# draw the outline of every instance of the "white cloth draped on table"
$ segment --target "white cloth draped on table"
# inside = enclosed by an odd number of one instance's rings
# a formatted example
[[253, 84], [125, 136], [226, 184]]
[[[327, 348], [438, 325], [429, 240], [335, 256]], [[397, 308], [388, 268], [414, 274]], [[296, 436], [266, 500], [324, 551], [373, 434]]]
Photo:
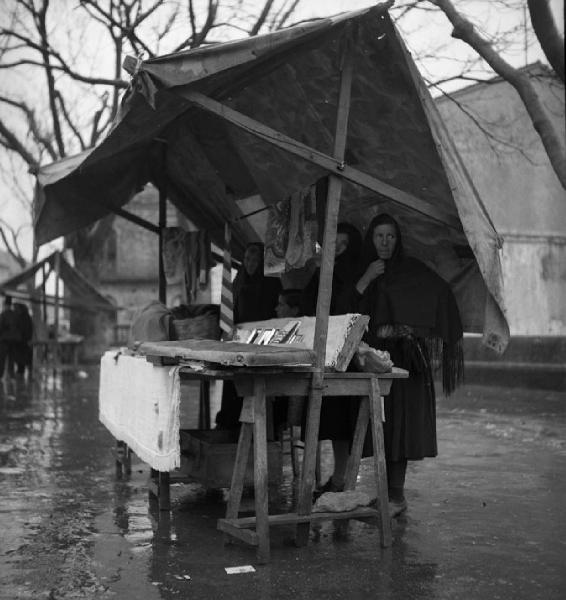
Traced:
[[164, 472], [180, 466], [180, 443], [179, 438], [180, 384], [179, 367], [168, 367], [156, 366], [146, 361], [145, 357], [123, 355], [115, 351], [107, 351], [101, 360], [99, 400], [99, 418], [117, 440], [125, 442], [138, 457], [156, 470]]

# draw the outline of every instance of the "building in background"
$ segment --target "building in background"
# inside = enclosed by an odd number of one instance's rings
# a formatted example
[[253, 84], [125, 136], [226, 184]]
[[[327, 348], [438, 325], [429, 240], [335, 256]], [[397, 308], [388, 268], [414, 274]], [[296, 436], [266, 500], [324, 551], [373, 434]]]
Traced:
[[[159, 297], [158, 279], [159, 275], [158, 257], [159, 253], [158, 237], [155, 233], [117, 215], [113, 222], [112, 229], [101, 250], [99, 278], [99, 291], [118, 307], [118, 317], [115, 329], [115, 343], [123, 344], [127, 342], [130, 324], [138, 310]], [[134, 197], [126, 207], [129, 212], [153, 224], [157, 224], [159, 199], [157, 190], [149, 184], [145, 189]], [[220, 278], [221, 274], [219, 268], [214, 268], [209, 286], [204, 289], [200, 289], [194, 303], [202, 303], [219, 302]], [[167, 285], [167, 305], [172, 307], [186, 302], [182, 282]], [[192, 228], [191, 224], [168, 202], [167, 215], [167, 226], [180, 226], [187, 230]]]
[[[553, 170], [539, 137], [515, 89], [503, 79], [495, 78], [489, 82], [468, 86], [436, 102], [496, 229], [503, 238], [502, 261], [508, 318], [512, 336], [566, 335], [566, 193]], [[565, 140], [565, 110], [564, 85], [550, 70], [539, 63], [525, 67], [542, 101], [552, 118], [560, 139]]]

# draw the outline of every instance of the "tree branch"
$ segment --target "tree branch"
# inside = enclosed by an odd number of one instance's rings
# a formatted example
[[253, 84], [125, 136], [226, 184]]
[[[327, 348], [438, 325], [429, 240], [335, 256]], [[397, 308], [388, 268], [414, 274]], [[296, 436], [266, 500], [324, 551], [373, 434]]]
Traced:
[[565, 48], [564, 39], [559, 32], [552, 14], [548, 0], [528, 0], [528, 5], [532, 26], [548, 61], [561, 80], [565, 83]]
[[208, 5], [208, 10], [206, 19], [204, 24], [200, 32], [193, 36], [193, 42], [190, 47], [197, 47], [201, 45], [204, 41], [210, 30], [213, 26], [215, 22], [217, 13], [218, 5], [218, 0], [209, 0]]
[[274, 0], [265, 0], [265, 2], [262, 10], [256, 21], [249, 32], [249, 36], [255, 36], [260, 30], [262, 26], [263, 26], [272, 7]]
[[547, 112], [527, 74], [514, 68], [509, 64], [497, 53], [489, 42], [477, 33], [472, 23], [462, 16], [455, 8], [450, 0], [430, 0], [443, 11], [453, 26], [452, 36], [463, 41], [472, 47], [490, 66], [493, 70], [511, 84], [519, 94], [545, 149], [554, 170], [564, 189], [566, 189], [566, 150], [561, 140], [555, 131]]
[[[128, 22], [125, 24], [115, 19], [111, 12], [104, 11], [101, 7], [99, 2], [95, 0], [80, 0], [81, 7], [85, 8], [89, 14], [93, 15], [88, 9], [89, 7], [103, 17], [102, 23], [108, 26], [114, 27], [119, 30], [124, 37], [131, 43], [136, 53], [140, 54], [140, 47], [150, 57], [155, 56], [151, 49], [135, 34], [135, 28], [142, 22], [145, 17], [141, 18], [135, 23]], [[149, 16], [157, 6], [147, 12]], [[122, 4], [123, 7], [128, 8], [128, 4]], [[157, 5], [162, 4], [161, 0]], [[129, 14], [128, 10], [125, 15]]]
[[[27, 262], [23, 257], [18, 241], [19, 232], [15, 232], [9, 224], [1, 218], [0, 221], [0, 236], [9, 255], [14, 258], [22, 269], [27, 266]], [[7, 230], [10, 234], [11, 240], [8, 239]]]
[[24, 102], [20, 102], [0, 95], [0, 101], [21, 111], [25, 116], [27, 122], [28, 128], [32, 135], [34, 140], [43, 146], [54, 160], [58, 157], [57, 156], [50, 139], [46, 135], [41, 132], [41, 129], [35, 117], [35, 112]]
[[66, 155], [61, 126], [57, 109], [55, 80], [52, 68], [51, 69], [48, 37], [46, 23], [46, 15], [49, 4], [49, 0], [44, 0], [41, 7], [37, 12], [33, 6], [31, 6], [32, 13], [41, 41], [41, 51], [42, 59], [44, 64], [48, 90], [48, 97], [50, 108], [51, 117], [53, 125], [54, 136], [57, 144], [59, 155], [62, 157]]
[[82, 136], [78, 129], [73, 122], [66, 107], [64, 99], [61, 93], [58, 90], [56, 93], [56, 98], [62, 114], [65, 121], [79, 142], [82, 151], [86, 149], [86, 145]]
[[285, 25], [294, 13], [301, 0], [294, 0], [287, 11], [285, 12], [276, 24], [274, 29], [279, 29], [285, 26]]
[[442, 93], [442, 95], [456, 105], [461, 112], [467, 116], [484, 135], [493, 151], [497, 154], [498, 150], [492, 142], [495, 142], [521, 154], [530, 164], [536, 164], [534, 160], [524, 151], [523, 147], [508, 140], [494, 134], [493, 130], [493, 126], [489, 127], [489, 121], [488, 123], [488, 128], [481, 123], [479, 116], [474, 113], [450, 94], [441, 89], [437, 84], [427, 81], [427, 85], [435, 88]]
[[17, 153], [26, 163], [31, 168], [36, 168], [40, 165], [35, 158], [27, 149], [24, 144], [20, 141], [15, 133], [8, 128], [3, 119], [0, 118], [0, 142], [4, 147]]
[[108, 105], [108, 95], [106, 92], [101, 99], [101, 105], [100, 109], [95, 112], [93, 119], [90, 138], [90, 145], [91, 147], [95, 145], [98, 139], [99, 135], [99, 126], [102, 116], [106, 112]]

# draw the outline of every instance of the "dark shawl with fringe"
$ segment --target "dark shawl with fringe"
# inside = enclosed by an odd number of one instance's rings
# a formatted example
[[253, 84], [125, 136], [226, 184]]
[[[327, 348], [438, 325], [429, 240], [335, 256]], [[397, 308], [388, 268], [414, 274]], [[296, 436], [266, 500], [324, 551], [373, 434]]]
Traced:
[[[396, 251], [391, 259], [386, 261], [386, 269], [384, 274], [378, 277], [370, 284], [361, 297], [359, 305], [360, 312], [370, 316], [369, 330], [365, 340], [374, 347], [379, 347], [378, 340], [389, 328], [389, 335], [396, 335], [408, 327], [414, 336], [423, 340], [427, 348], [433, 364], [440, 364], [442, 369], [442, 381], [445, 394], [450, 394], [463, 380], [464, 371], [462, 338], [463, 332], [459, 311], [453, 294], [449, 286], [440, 276], [418, 259], [405, 256], [397, 223], [387, 215], [382, 215], [381, 223], [392, 223], [396, 226], [398, 234]], [[371, 251], [371, 246], [366, 238], [365, 256], [367, 265], [377, 258], [375, 250]], [[371, 232], [381, 222], [374, 220], [369, 228]]]

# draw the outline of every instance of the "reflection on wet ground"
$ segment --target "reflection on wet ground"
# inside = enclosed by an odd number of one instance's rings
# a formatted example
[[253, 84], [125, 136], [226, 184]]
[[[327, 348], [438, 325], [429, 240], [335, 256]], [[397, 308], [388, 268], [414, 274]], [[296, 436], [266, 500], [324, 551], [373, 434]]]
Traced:
[[[225, 545], [215, 523], [225, 510], [222, 494], [209, 493], [197, 484], [173, 486], [173, 511], [159, 514], [147, 497], [147, 466], [135, 461], [130, 479], [116, 480], [111, 437], [98, 420], [98, 374], [94, 368], [83, 373], [43, 374], [34, 382], [5, 381], [0, 389], [0, 598], [7, 600], [34, 599], [233, 599], [391, 598], [448, 599], [522, 598], [532, 600], [564, 597], [566, 590], [566, 523], [562, 515], [566, 501], [566, 393], [506, 388], [466, 387], [449, 400], [440, 400], [438, 414], [440, 457], [410, 465], [407, 484], [410, 509], [405, 517], [394, 522], [394, 542], [391, 549], [380, 549], [377, 528], [353, 521], [347, 529], [334, 527], [332, 521], [313, 528], [307, 548], [294, 548], [292, 528], [272, 528], [272, 564], [257, 566], [253, 551], [239, 544]], [[283, 485], [272, 498], [273, 510], [288, 510], [293, 500], [290, 467], [286, 462]], [[359, 486], [372, 492], [371, 466], [364, 461]], [[253, 565], [254, 573], [226, 575], [226, 566]], [[323, 471], [328, 472], [330, 455], [325, 445]]]

